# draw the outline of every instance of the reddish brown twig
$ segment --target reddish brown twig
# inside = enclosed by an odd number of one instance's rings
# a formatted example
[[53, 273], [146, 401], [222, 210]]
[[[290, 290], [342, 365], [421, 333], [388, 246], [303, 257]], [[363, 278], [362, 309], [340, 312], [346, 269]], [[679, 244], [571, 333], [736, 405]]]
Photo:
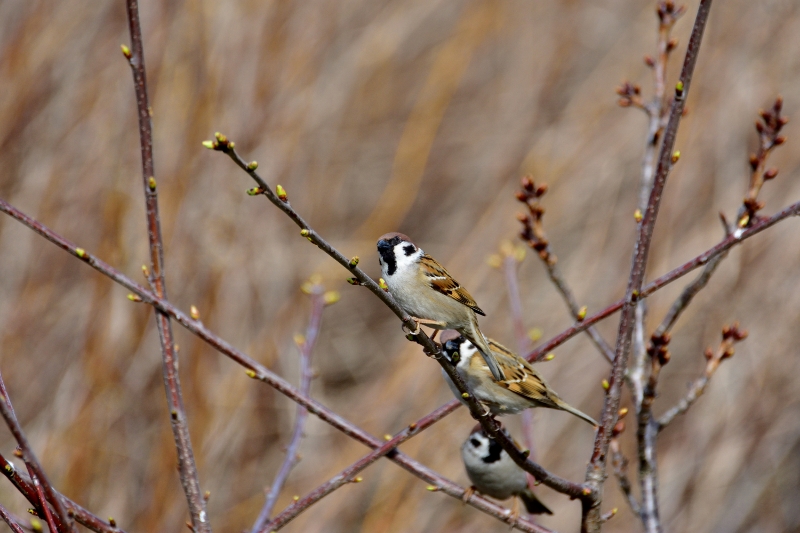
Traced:
[[[65, 239], [37, 221], [0, 199], [0, 210], [20, 222], [62, 249], [83, 261], [93, 268], [129, 290], [143, 301], [170, 315], [182, 325], [219, 351], [249, 370], [252, 376], [266, 382], [298, 403], [303, 403], [310, 411], [341, 431], [372, 448], [378, 448], [382, 443], [321, 405], [300, 395], [286, 382], [209, 331], [204, 326], [176, 308], [171, 304], [95, 257]], [[641, 297], [645, 297], [705, 264], [718, 255], [785, 219], [800, 214], [800, 201], [785, 208], [768, 219], [758, 221], [739, 235], [732, 235], [710, 249], [648, 284], [641, 292]], [[623, 299], [567, 329], [529, 354], [529, 361], [542, 357], [554, 348], [590, 326], [611, 315], [622, 307]], [[430, 484], [445, 483], [440, 476], [403, 455], [399, 454], [391, 459]], [[450, 412], [460, 405], [455, 400], [446, 405]], [[366, 276], [360, 269], [356, 276]]]
[[[604, 484], [608, 449], [613, 427], [617, 420], [621, 390], [631, 346], [636, 306], [641, 295], [651, 240], [666, 179], [673, 162], [673, 150], [679, 122], [682, 115], [685, 99], [689, 89], [712, 0], [701, 0], [680, 77], [676, 87], [668, 122], [665, 130], [652, 189], [639, 228], [625, 300], [623, 305], [617, 337], [615, 356], [609, 381], [609, 387], [601, 418], [601, 425], [596, 436], [591, 459], [587, 468], [586, 480], [597, 495]], [[584, 501], [582, 531], [590, 532], [599, 531], [601, 523], [600, 500], [597, 496], [591, 502]]]
[[[164, 274], [164, 257], [158, 205], [157, 186], [154, 170], [152, 144], [152, 131], [141, 30], [139, 19], [138, 0], [126, 0], [132, 50], [123, 46], [123, 52], [130, 65], [133, 77], [137, 106], [148, 236], [150, 248], [150, 283], [156, 294], [166, 299], [167, 295]], [[211, 532], [206, 513], [206, 503], [201, 490], [189, 432], [178, 373], [178, 362], [170, 320], [167, 314], [157, 311], [155, 315], [161, 344], [164, 380], [172, 429], [178, 456], [180, 478], [186, 497], [191, 519], [192, 528], [195, 533]]]
[[[658, 144], [666, 124], [669, 108], [665, 88], [666, 69], [670, 55], [677, 45], [677, 41], [669, 36], [675, 23], [685, 12], [685, 6], [678, 6], [671, 1], [657, 1], [656, 8], [658, 23], [656, 58], [645, 56], [645, 64], [653, 70], [654, 93], [651, 100], [641, 106], [648, 116], [648, 127], [644, 152], [642, 160], [638, 202], [635, 219], [640, 222], [650, 196], [655, 170]], [[645, 322], [647, 311], [646, 301], [638, 301], [635, 313], [632, 361], [626, 374], [626, 381], [631, 389], [637, 406], [641, 401], [643, 392], [646, 340]], [[631, 84], [625, 83], [622, 88], [627, 88]]]
[[[573, 318], [581, 322], [586, 317], [586, 308], [579, 306], [571, 290], [557, 267], [557, 257], [552, 251], [544, 230], [542, 222], [544, 211], [540, 200], [547, 190], [547, 184], [536, 185], [530, 176], [526, 176], [521, 179], [521, 188], [516, 194], [517, 200], [526, 205], [529, 213], [517, 215], [522, 227], [519, 237], [531, 247], [542, 261], [552, 282], [566, 304]], [[613, 361], [614, 351], [595, 328], [589, 326], [585, 331], [600, 352], [609, 362]]]
[[619, 419], [613, 431], [609, 449], [610, 449], [612, 467], [621, 489], [630, 507], [634, 514], [639, 515], [640, 511], [639, 504], [632, 492], [632, 486], [628, 474], [628, 460], [621, 451], [619, 443], [619, 436], [625, 429], [625, 423], [623, 419], [628, 412], [627, 408], [620, 409]]
[[[66, 508], [68, 516], [72, 516], [79, 523], [85, 527], [97, 533], [126, 533], [121, 529], [108, 523], [66, 497], [56, 492]], [[18, 491], [37, 509], [37, 515], [40, 511], [38, 497], [32, 481], [23, 474], [17, 471], [16, 467], [0, 454], [0, 470]], [[62, 529], [60, 519], [56, 514], [53, 518], [58, 529]]]
[[[25, 533], [16, 520], [12, 518], [7, 509], [0, 503], [0, 516], [7, 524], [11, 530], [15, 533]], [[51, 531], [56, 531], [55, 529]]]
[[[452, 402], [441, 407], [417, 422], [410, 425], [380, 447], [374, 450], [346, 468], [332, 478], [293, 503], [289, 506], [265, 526], [262, 531], [274, 531], [283, 527], [314, 504], [337, 489], [349, 483], [359, 482], [358, 474], [383, 456], [390, 456], [396, 452], [397, 446], [424, 430], [454, 410]], [[508, 510], [475, 493], [466, 503], [500, 520], [504, 521], [508, 519], [509, 514]], [[450, 481], [443, 478], [436, 481], [431, 487], [437, 491], [442, 491], [453, 497], [461, 499], [466, 491], [461, 487]], [[514, 526], [522, 531], [537, 532], [544, 532], [548, 530], [524, 520], [519, 520]]]
[[[311, 310], [309, 323], [305, 335], [300, 344], [300, 394], [308, 397], [313, 373], [311, 365], [311, 355], [317, 340], [321, 324], [322, 313], [326, 303], [326, 297], [331, 304], [339, 297], [333, 292], [325, 294], [322, 285], [316, 280], [308, 283], [308, 287], [303, 290], [311, 295]], [[251, 529], [252, 533], [262, 530], [269, 520], [280, 493], [290, 472], [299, 460], [298, 450], [301, 441], [308, 412], [304, 405], [298, 404], [297, 408], [294, 428], [284, 461], [279, 470], [268, 493], [265, 504]], [[266, 531], [272, 531], [275, 527], [267, 527]]]
[[758, 148], [756, 153], [750, 155], [749, 162], [752, 170], [749, 188], [737, 216], [737, 228], [744, 228], [750, 226], [756, 219], [758, 211], [762, 209], [765, 204], [757, 199], [764, 182], [773, 179], [777, 176], [778, 172], [777, 168], [772, 168], [765, 170], [767, 159], [772, 150], [785, 142], [786, 138], [780, 135], [781, 130], [788, 122], [788, 118], [781, 116], [783, 100], [779, 95], [770, 109], [760, 111], [760, 120], [756, 121], [755, 126], [759, 136]]
[[657, 431], [661, 431], [678, 416], [685, 413], [692, 404], [698, 400], [705, 390], [710, 380], [722, 361], [731, 357], [735, 351], [734, 345], [747, 337], [747, 331], [739, 329], [738, 323], [722, 328], [722, 340], [716, 352], [708, 348], [704, 354], [707, 360], [703, 375], [694, 382], [684, 398], [676, 405], [663, 414], [657, 421]]
[[54, 531], [74, 532], [75, 530], [70, 517], [66, 511], [60, 496], [52, 486], [34, 453], [17, 419], [9, 396], [0, 373], [0, 388], [3, 392], [3, 396], [0, 402], [0, 412], [17, 443], [19, 447], [19, 455], [39, 481], [38, 486], [32, 483], [37, 507], [40, 507], [45, 516], [49, 513], [48, 504], [52, 505], [58, 518], [61, 529], [55, 529], [52, 517], [48, 522], [52, 527]]
[[[34, 486], [40, 507], [43, 511], [44, 517], [50, 531], [55, 532], [59, 531], [55, 524], [53, 516], [47, 503], [41, 483], [39, 482], [33, 469], [29, 463], [26, 463], [30, 478]], [[15, 452], [19, 452], [19, 458], [23, 456], [18, 448]]]
[[[0, 209], [36, 232], [83, 261], [121, 285], [132, 291], [136, 296], [136, 300], [152, 305], [161, 312], [165, 313], [220, 352], [246, 368], [248, 376], [265, 382], [294, 401], [302, 404], [311, 412], [349, 436], [374, 449], [383, 445], [382, 441], [370, 435], [350, 422], [311, 399], [302, 395], [287, 382], [254, 360], [211, 332], [201, 323], [178, 309], [169, 302], [134, 281], [81, 248], [77, 247], [39, 222], [32, 219], [0, 198]], [[550, 474], [539, 466], [528, 461], [524, 469], [533, 469], [535, 477], [555, 490], [567, 493], [575, 493], [574, 484]], [[425, 474], [422, 466], [399, 452], [391, 459], [428, 482], [442, 478], [435, 473]], [[439, 346], [423, 333], [414, 338], [435, 356], [439, 355]], [[502, 437], [497, 440], [502, 443], [506, 441], [512, 449], [511, 455], [524, 464], [522, 452], [516, 449], [511, 441]], [[453, 409], [458, 405], [455, 401], [450, 404]], [[497, 426], [492, 426], [494, 431], [498, 430]]]
[[[415, 323], [377, 283], [357, 267], [358, 259], [354, 258], [349, 260], [312, 229], [298, 213], [290, 206], [286, 192], [281, 186], [277, 186], [277, 193], [272, 191], [267, 184], [256, 172], [257, 164], [245, 162], [235, 151], [235, 144], [222, 134], [217, 133], [214, 141], [207, 141], [202, 144], [208, 148], [225, 153], [256, 181], [258, 187], [248, 192], [254, 195], [264, 195], [275, 205], [290, 217], [301, 229], [301, 235], [317, 246], [354, 274], [356, 278], [351, 283], [367, 286], [375, 294], [397, 315], [409, 330], [418, 329]], [[585, 498], [587, 494], [584, 487], [553, 475], [531, 461], [504, 435], [497, 436], [499, 429], [497, 422], [480, 415], [484, 410], [471, 395], [467, 401], [472, 415], [480, 421], [487, 434], [496, 439], [516, 463], [543, 483], [557, 491], [567, 494], [574, 498]], [[456, 371], [440, 357], [440, 346], [429, 338], [423, 331], [412, 338], [420, 344], [428, 355], [438, 360], [448, 374]], [[456, 386], [464, 386], [460, 378], [456, 378]], [[467, 393], [467, 388], [458, 388], [463, 393]]]

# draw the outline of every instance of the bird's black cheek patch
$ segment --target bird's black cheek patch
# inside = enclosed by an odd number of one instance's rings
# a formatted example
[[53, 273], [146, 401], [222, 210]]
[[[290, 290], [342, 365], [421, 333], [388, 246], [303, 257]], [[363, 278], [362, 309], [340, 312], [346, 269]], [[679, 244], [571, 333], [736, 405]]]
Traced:
[[405, 255], [408, 256], [412, 255], [416, 250], [415, 246], [409, 244], [409, 245], [404, 246], [403, 250], [404, 250]]

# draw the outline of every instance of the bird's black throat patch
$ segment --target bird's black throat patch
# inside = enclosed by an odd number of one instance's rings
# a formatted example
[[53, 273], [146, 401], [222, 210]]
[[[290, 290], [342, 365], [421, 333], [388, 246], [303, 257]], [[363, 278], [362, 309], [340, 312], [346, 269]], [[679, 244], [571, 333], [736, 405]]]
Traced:
[[483, 457], [483, 463], [492, 463], [496, 462], [500, 460], [503, 449], [501, 445], [494, 439], [489, 438], [489, 452], [487, 456]]
[[387, 241], [385, 239], [378, 242], [377, 247], [381, 261], [386, 267], [386, 272], [387, 276], [393, 275], [397, 269], [397, 263], [394, 254], [394, 246], [400, 242], [400, 240], [397, 236]]

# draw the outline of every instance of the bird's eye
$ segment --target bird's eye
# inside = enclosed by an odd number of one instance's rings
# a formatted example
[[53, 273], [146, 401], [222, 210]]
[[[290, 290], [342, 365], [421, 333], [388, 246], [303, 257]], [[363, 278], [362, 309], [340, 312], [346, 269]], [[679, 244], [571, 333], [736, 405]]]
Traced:
[[406, 256], [409, 256], [415, 252], [416, 250], [414, 245], [409, 244], [409, 245], [404, 246], [403, 250]]
[[476, 448], [480, 446], [481, 444], [481, 443], [478, 439], [474, 438], [471, 438], [470, 440], [470, 444], [474, 447]]

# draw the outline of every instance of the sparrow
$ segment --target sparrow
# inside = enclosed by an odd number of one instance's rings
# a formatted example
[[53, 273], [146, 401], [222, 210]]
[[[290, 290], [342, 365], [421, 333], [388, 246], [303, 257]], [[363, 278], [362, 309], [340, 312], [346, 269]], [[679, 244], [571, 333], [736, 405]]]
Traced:
[[454, 329], [472, 342], [483, 357], [492, 375], [499, 380], [505, 377], [479, 328], [476, 313], [485, 316], [472, 297], [447, 271], [443, 266], [417, 246], [405, 235], [394, 232], [385, 234], [378, 239], [377, 246], [383, 277], [393, 297], [400, 307], [420, 324], [439, 330], [444, 329]]
[[[456, 332], [445, 332], [440, 339], [443, 344], [443, 354], [454, 366], [474, 396], [487, 407], [493, 415], [515, 414], [529, 408], [544, 407], [566, 411], [595, 426], [599, 425], [594, 419], [564, 402], [547, 384], [543, 377], [523, 358], [491, 339], [487, 340], [496, 360], [507, 379], [495, 380], [481, 358], [473, 357], [477, 352], [475, 345], [462, 335], [456, 336]], [[445, 372], [442, 371], [446, 381], [457, 398], [465, 404], [465, 401]]]
[[[517, 465], [496, 441], [485, 434], [478, 424], [461, 447], [461, 453], [465, 468], [472, 485], [462, 498], [466, 503], [475, 491], [500, 500], [505, 500], [513, 496], [520, 498], [529, 514], [553, 514], [551, 510], [542, 503], [530, 489], [525, 471]], [[518, 500], [515, 499], [512, 508], [512, 515], [514, 522], [519, 515], [518, 506]]]

